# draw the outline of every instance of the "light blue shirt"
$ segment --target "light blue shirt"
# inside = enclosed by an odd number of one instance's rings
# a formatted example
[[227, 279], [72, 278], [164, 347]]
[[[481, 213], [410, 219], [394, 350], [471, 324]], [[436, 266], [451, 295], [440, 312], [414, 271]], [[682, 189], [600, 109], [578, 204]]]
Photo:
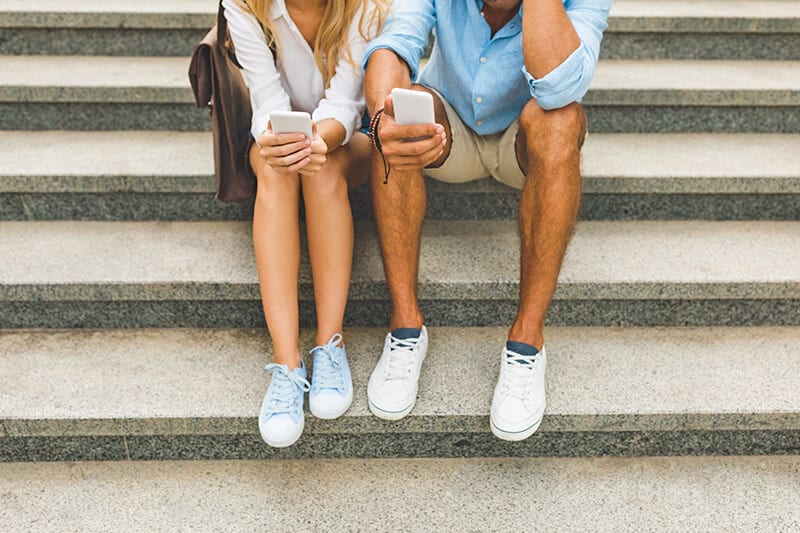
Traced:
[[[580, 39], [580, 45], [565, 61], [542, 78], [536, 79], [525, 70], [522, 48], [522, 9], [492, 37], [490, 28], [480, 13], [482, 0], [395, 0], [392, 15], [377, 38], [368, 44], [364, 57], [365, 68], [372, 51], [383, 48], [391, 49], [409, 65], [412, 79], [439, 92], [451, 104], [465, 124], [482, 136], [505, 130], [519, 115], [523, 107], [532, 96], [543, 109], [555, 109], [581, 100], [587, 91], [595, 70], [603, 32], [606, 28], [611, 0], [563, 0], [566, 11]], [[435, 33], [435, 44], [428, 63], [417, 79], [420, 61], [432, 29]]]

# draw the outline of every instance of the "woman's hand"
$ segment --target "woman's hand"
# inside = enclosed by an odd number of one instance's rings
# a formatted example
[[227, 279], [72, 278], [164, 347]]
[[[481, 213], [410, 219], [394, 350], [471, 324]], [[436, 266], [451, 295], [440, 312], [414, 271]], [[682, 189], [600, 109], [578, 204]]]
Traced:
[[270, 121], [267, 130], [256, 140], [260, 149], [259, 153], [265, 160], [266, 164], [278, 173], [296, 173], [307, 167], [312, 161], [314, 154], [312, 147], [314, 143], [302, 133], [293, 133], [273, 134]]
[[299, 171], [301, 175], [311, 176], [315, 175], [320, 170], [327, 160], [328, 146], [326, 142], [320, 134], [315, 123], [312, 124], [313, 138], [309, 147], [311, 151], [308, 157], [309, 162], [302, 167]]

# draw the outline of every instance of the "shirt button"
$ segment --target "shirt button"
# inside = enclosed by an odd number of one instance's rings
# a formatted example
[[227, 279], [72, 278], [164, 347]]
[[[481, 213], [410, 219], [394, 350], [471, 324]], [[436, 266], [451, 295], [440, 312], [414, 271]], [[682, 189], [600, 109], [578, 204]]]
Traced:
[[483, 100], [481, 97], [477, 97], [476, 99], [476, 103], [479, 104], [480, 104], [484, 101]]
[[485, 63], [487, 62], [487, 58], [485, 57], [480, 57], [480, 61], [481, 63]]
[[477, 126], [481, 126], [483, 123], [483, 121], [481, 120], [477, 120], [476, 123]]

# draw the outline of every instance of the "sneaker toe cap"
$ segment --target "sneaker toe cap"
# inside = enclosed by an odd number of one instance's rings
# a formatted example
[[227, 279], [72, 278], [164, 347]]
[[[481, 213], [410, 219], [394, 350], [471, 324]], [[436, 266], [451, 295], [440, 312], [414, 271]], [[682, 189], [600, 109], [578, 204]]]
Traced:
[[371, 384], [367, 389], [367, 395], [371, 403], [375, 406], [384, 411], [391, 412], [398, 412], [403, 410], [413, 403], [416, 398], [416, 391], [412, 390], [405, 382], [398, 380], [392, 380], [379, 383]]
[[296, 422], [289, 414], [280, 414], [267, 417], [261, 417], [259, 421], [259, 427], [261, 435], [264, 441], [271, 446], [276, 447], [282, 447], [289, 446], [298, 440], [303, 430], [303, 418]]
[[309, 407], [315, 416], [324, 418], [340, 416], [343, 412], [347, 410], [352, 402], [352, 394], [350, 394], [333, 389], [325, 389], [315, 392], [309, 395]]
[[511, 432], [524, 430], [534, 424], [542, 418], [545, 406], [544, 404], [532, 406], [519, 399], [513, 398], [507, 398], [500, 402], [496, 402], [492, 405], [491, 416], [493, 423], [502, 430]]

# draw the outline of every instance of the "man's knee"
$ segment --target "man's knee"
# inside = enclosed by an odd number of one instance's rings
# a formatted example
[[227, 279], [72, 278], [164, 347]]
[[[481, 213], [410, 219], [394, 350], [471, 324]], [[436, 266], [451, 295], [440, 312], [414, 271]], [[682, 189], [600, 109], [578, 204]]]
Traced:
[[576, 102], [562, 108], [551, 110], [544, 110], [534, 100], [530, 100], [523, 109], [519, 118], [520, 129], [523, 133], [528, 154], [534, 157], [561, 161], [577, 155], [583, 143], [586, 133], [586, 115], [581, 105]]

